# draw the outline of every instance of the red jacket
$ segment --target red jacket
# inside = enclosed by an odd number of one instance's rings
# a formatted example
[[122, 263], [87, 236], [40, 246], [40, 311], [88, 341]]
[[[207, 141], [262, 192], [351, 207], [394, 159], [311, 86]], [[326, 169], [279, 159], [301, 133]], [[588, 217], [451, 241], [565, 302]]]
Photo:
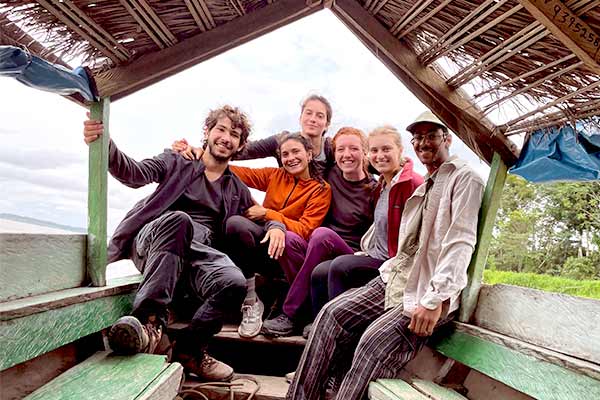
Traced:
[[[424, 181], [422, 176], [413, 171], [413, 162], [410, 158], [405, 158], [406, 162], [398, 179], [393, 183], [389, 194], [388, 217], [388, 254], [390, 258], [395, 256], [397, 252], [399, 231], [402, 214], [406, 202], [411, 196], [417, 187], [421, 185]], [[379, 190], [375, 190], [375, 205], [380, 194], [383, 183], [383, 177], [381, 177], [379, 183]]]

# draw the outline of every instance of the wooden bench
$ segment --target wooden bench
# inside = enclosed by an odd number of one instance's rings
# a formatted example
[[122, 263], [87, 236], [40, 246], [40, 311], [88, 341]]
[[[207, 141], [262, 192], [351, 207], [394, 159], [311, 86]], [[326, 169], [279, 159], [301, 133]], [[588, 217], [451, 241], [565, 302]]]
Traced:
[[174, 399], [179, 391], [183, 375], [183, 367], [177, 363], [167, 363], [165, 356], [142, 354], [138, 354], [131, 356], [116, 356], [109, 352], [99, 352], [51, 381], [25, 398], [29, 400], [78, 399], [101, 400], [129, 400], [133, 399], [144, 400], [161, 400]]
[[[599, 301], [504, 285], [483, 286], [472, 324], [454, 322], [448, 331], [431, 339], [430, 346], [438, 354], [457, 362], [471, 369], [463, 383], [467, 399], [523, 398], [576, 400], [600, 398], [600, 329], [597, 318], [600, 313]], [[455, 392], [429, 382], [425, 386], [420, 376], [404, 376], [405, 380], [379, 380], [370, 384], [369, 395], [372, 400], [413, 399], [448, 399], [465, 398]], [[482, 380], [499, 388], [496, 394], [486, 393], [482, 388]], [[435, 370], [428, 378], [440, 374]]]

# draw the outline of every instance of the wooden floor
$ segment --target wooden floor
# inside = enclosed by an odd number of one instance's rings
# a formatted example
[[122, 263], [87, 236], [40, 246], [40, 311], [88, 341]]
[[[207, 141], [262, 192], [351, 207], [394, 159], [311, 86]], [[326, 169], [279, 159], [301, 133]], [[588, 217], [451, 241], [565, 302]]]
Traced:
[[[252, 393], [258, 389], [253, 399], [256, 400], [284, 400], [289, 385], [283, 377], [279, 377], [255, 375], [238, 375], [236, 374], [231, 383], [237, 385], [233, 388], [235, 400], [241, 400], [246, 399]], [[187, 378], [183, 385], [184, 390], [195, 388], [203, 393], [212, 400], [230, 400], [230, 388], [212, 386]]]

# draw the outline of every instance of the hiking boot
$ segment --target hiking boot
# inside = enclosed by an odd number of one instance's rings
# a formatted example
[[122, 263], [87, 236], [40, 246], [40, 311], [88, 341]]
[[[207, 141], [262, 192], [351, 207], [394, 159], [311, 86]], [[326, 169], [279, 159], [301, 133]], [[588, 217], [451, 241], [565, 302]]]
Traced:
[[162, 326], [158, 322], [155, 316], [150, 316], [146, 324], [142, 324], [136, 317], [130, 316], [124, 316], [117, 320], [112, 326], [108, 334], [108, 340], [110, 347], [116, 355], [127, 355], [139, 353], [146, 353], [155, 354], [159, 343], [163, 342]]
[[263, 322], [262, 317], [264, 310], [264, 304], [257, 298], [254, 304], [242, 304], [242, 320], [238, 328], [238, 334], [242, 337], [250, 338], [256, 336], [260, 333]]
[[286, 315], [283, 313], [275, 318], [264, 321], [262, 329], [262, 333], [266, 335], [273, 336], [287, 336], [291, 335], [294, 329], [294, 324], [292, 320]]
[[197, 376], [201, 379], [208, 382], [225, 381], [229, 381], [232, 379], [234, 372], [230, 366], [210, 356], [204, 350], [201, 356], [197, 357], [185, 354], [179, 354], [177, 357], [177, 361], [181, 363], [186, 373], [191, 373]]
[[313, 327], [313, 323], [312, 322], [308, 324], [304, 327], [302, 334], [302, 337], [307, 340]]

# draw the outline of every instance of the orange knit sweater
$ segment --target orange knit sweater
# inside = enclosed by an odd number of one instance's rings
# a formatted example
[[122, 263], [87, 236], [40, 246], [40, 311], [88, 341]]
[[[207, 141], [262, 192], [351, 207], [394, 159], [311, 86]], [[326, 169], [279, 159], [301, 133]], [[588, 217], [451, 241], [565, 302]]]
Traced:
[[231, 171], [237, 175], [247, 186], [266, 192], [263, 205], [267, 210], [266, 219], [279, 221], [285, 224], [286, 228], [298, 234], [307, 240], [312, 232], [321, 225], [329, 209], [331, 198], [331, 188], [326, 182], [321, 183], [314, 179], [296, 179], [282, 168], [251, 168], [236, 166], [230, 166]]

